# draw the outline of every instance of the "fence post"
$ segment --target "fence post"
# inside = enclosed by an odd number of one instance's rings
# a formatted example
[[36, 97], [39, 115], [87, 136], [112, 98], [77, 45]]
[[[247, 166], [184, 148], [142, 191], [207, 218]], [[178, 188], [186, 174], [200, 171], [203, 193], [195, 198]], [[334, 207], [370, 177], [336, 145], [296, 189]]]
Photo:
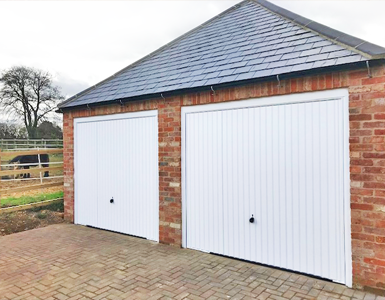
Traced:
[[[42, 168], [41, 163], [41, 157], [39, 152], [38, 157], [38, 166], [40, 170]], [[38, 173], [40, 174], [40, 181], [41, 185], [43, 183], [42, 172]], [[36, 149], [39, 150], [39, 148]]]

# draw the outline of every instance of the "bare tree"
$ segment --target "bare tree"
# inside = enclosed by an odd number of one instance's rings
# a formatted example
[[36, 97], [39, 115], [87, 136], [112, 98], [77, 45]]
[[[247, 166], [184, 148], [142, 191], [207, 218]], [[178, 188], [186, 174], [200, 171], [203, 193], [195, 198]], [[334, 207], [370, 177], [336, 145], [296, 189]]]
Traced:
[[23, 66], [15, 66], [3, 72], [0, 78], [1, 87], [0, 92], [0, 103], [6, 113], [21, 117], [28, 133], [29, 138], [37, 138], [37, 128], [40, 122], [46, 119], [47, 115], [55, 109], [58, 102], [64, 99], [60, 92], [59, 88], [53, 85], [51, 73], [40, 70]]

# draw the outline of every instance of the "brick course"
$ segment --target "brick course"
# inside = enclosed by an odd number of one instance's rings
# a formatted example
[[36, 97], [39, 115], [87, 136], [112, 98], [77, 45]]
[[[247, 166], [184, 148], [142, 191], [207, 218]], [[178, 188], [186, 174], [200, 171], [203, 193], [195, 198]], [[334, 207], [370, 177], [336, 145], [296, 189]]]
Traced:
[[210, 91], [173, 96], [128, 103], [122, 105], [116, 104], [69, 111], [64, 113], [64, 136], [65, 214], [66, 218], [73, 221], [74, 206], [73, 123], [74, 118], [80, 117], [158, 109], [159, 127], [159, 194], [160, 242], [181, 246], [181, 110], [181, 106], [231, 101], [270, 96], [332, 89], [344, 87], [349, 89], [350, 141], [351, 176], [352, 242], [354, 284], [358, 287], [370, 287], [385, 290], [385, 136], [385, 65], [379, 65], [371, 69], [372, 78], [368, 78], [368, 72], [366, 68], [307, 76], [282, 80], [279, 87], [276, 81], [255, 83], [236, 87], [216, 89], [215, 95]]

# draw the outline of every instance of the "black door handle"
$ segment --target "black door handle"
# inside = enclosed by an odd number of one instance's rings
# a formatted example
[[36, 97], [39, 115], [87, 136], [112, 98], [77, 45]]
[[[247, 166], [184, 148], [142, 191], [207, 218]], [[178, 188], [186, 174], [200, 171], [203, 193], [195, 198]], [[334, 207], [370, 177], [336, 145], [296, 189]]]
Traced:
[[114, 203], [114, 199], [112, 197], [110, 200], [110, 203]]
[[253, 214], [252, 216], [249, 220], [250, 223], [254, 223], [255, 219], [254, 220]]

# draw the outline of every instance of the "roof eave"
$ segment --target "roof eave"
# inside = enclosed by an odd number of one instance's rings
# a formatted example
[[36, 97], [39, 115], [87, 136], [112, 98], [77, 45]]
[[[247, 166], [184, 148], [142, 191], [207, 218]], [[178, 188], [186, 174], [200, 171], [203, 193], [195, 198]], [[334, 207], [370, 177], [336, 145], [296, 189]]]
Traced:
[[[191, 93], [195, 93], [203, 91], [210, 91], [212, 86], [214, 90], [245, 85], [260, 82], [266, 82], [276, 80], [276, 75], [269, 76], [238, 81], [219, 84], [211, 86], [204, 86], [189, 88], [166, 92], [164, 92], [162, 96], [167, 97]], [[337, 71], [350, 70], [359, 67], [366, 67], [365, 61], [358, 62], [341, 65], [317, 68], [318, 69], [312, 69], [295, 72], [280, 74], [280, 81], [284, 80], [317, 74], [322, 74]], [[115, 104], [123, 105], [128, 102], [134, 102], [153, 99], [162, 97], [160, 93], [150, 94], [137, 96], [128, 98], [124, 98], [99, 102], [93, 104], [73, 106], [69, 107], [60, 108], [55, 112], [62, 113], [68, 111], [80, 109], [90, 109], [93, 107]], [[381, 59], [372, 61], [378, 63], [385, 63], [385, 59]]]

